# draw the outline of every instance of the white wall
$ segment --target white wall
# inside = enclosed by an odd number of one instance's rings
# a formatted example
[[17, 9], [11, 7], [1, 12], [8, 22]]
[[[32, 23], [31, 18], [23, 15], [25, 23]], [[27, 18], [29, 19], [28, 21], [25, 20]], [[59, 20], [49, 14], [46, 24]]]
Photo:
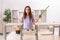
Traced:
[[50, 4], [49, 2], [50, 8], [48, 9], [47, 16], [47, 21], [52, 22], [60, 22], [60, 0], [51, 0]]
[[3, 0], [3, 8], [7, 8], [16, 9], [23, 10], [26, 5], [32, 6], [30, 7], [33, 9], [40, 9], [38, 10], [43, 9], [47, 6], [46, 0], [45, 3], [44, 2], [43, 4], [44, 0], [40, 1], [42, 0]]
[[44, 9], [49, 5], [51, 7], [48, 8], [47, 15], [47, 22], [60, 22], [60, 14], [59, 16], [60, 12], [60, 0], [3, 0], [3, 9], [7, 8], [19, 10], [23, 10], [26, 5], [30, 5], [33, 11], [34, 10], [38, 9], [39, 10]]
[[0, 1], [0, 18], [2, 17], [1, 14], [2, 16], [1, 11], [1, 0]]

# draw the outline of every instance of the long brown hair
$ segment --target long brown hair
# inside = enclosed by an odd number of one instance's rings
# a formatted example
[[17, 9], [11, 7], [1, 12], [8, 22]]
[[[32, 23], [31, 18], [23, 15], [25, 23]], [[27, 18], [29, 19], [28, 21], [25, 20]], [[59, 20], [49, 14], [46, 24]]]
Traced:
[[26, 6], [24, 10], [23, 18], [25, 19], [27, 15], [26, 10], [26, 8], [29, 8], [29, 18], [31, 21], [32, 15], [32, 14], [30, 6]]

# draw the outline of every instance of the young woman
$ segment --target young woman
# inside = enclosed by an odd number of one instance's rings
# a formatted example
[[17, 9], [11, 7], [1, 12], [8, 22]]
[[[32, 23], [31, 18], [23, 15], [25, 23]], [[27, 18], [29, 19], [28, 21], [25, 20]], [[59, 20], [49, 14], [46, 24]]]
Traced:
[[[37, 21], [38, 23], [38, 21], [41, 17], [41, 16], [40, 14], [37, 20], [34, 20], [34, 18], [32, 14], [30, 6], [26, 6], [24, 10], [23, 17], [22, 16], [22, 21], [19, 21], [23, 23], [23, 29], [27, 29], [28, 32], [30, 28], [33, 32], [33, 23], [34, 25]], [[16, 33], [19, 34], [20, 34], [20, 28], [18, 26], [16, 29]]]
[[24, 10], [24, 13], [22, 18], [23, 26], [24, 29], [32, 29], [33, 26], [32, 25], [36, 23], [37, 21], [38, 23], [38, 21], [41, 16], [39, 16], [37, 20], [34, 20], [34, 18], [32, 14], [30, 6], [26, 6]]

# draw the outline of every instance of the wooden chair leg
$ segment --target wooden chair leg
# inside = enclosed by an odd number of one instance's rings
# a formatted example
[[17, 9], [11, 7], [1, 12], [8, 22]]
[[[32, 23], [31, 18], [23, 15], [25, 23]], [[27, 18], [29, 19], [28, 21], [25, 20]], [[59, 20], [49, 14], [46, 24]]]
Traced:
[[35, 25], [36, 33], [35, 32], [36, 38], [36, 40], [38, 40], [38, 27], [39, 26]]
[[21, 40], [23, 40], [23, 33], [22, 32], [23, 28], [23, 24], [21, 27], [21, 33], [20, 31], [21, 36]]

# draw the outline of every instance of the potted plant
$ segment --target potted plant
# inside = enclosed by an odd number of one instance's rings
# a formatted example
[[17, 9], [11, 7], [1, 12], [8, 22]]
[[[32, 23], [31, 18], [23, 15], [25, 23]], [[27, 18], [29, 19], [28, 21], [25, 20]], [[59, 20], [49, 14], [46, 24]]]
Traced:
[[11, 10], [9, 9], [5, 9], [4, 14], [4, 16], [3, 21], [7, 23], [10, 22], [11, 22]]

